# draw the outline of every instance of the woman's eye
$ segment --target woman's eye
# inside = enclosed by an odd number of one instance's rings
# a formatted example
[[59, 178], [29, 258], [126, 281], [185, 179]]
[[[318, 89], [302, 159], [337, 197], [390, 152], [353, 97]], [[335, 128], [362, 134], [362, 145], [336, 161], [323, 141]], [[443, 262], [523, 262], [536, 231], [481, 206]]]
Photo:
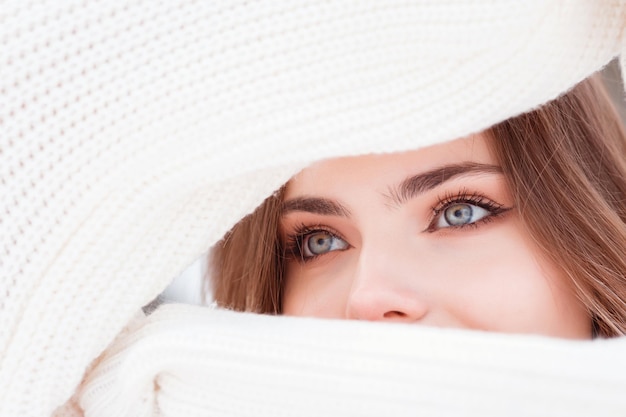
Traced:
[[492, 213], [486, 209], [473, 204], [460, 202], [451, 204], [440, 212], [439, 216], [436, 220], [435, 229], [454, 227], [460, 227], [474, 223], [488, 216]]
[[310, 258], [328, 253], [328, 252], [347, 249], [349, 245], [346, 241], [326, 231], [313, 231], [303, 237], [302, 246], [302, 254], [303, 258]]

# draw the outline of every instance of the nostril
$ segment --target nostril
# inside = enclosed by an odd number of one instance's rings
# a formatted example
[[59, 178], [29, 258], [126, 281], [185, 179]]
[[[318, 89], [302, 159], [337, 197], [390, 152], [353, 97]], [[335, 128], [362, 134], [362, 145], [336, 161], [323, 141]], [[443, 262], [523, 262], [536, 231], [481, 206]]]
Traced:
[[385, 313], [384, 314], [384, 318], [388, 319], [392, 319], [403, 318], [407, 317], [406, 313], [404, 313], [400, 311], [389, 311]]

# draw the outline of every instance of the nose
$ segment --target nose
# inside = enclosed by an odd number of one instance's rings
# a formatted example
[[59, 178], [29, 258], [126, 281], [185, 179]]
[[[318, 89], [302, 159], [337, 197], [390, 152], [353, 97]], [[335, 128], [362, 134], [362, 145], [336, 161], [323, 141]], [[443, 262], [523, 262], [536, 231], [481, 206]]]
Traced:
[[373, 321], [390, 321], [410, 323], [422, 321], [429, 312], [429, 306], [424, 293], [419, 289], [417, 277], [418, 271], [413, 270], [414, 262], [403, 263], [388, 252], [381, 249], [367, 252], [363, 251], [360, 254], [358, 264], [355, 269], [352, 284], [346, 304], [346, 318]]

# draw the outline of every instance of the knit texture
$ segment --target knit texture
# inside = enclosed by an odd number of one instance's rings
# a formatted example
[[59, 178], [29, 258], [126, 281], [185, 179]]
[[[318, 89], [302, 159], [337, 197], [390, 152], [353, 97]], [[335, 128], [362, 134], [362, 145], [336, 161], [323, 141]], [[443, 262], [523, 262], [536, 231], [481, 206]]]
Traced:
[[[473, 133], [553, 99], [607, 63], [625, 48], [626, 5], [620, 0], [434, 1], [255, 1], [231, 0], [159, 2], [153, 1], [3, 1], [0, 26], [0, 416], [47, 416], [72, 396], [86, 370], [144, 304], [148, 303], [187, 265], [207, 251], [228, 229], [306, 164], [333, 156], [414, 149]], [[286, 344], [305, 365], [315, 338]], [[614, 353], [604, 344], [589, 344], [588, 361]], [[257, 344], [248, 326], [234, 327], [251, 350]], [[361, 348], [342, 338], [334, 351], [358, 353]], [[323, 411], [339, 399], [312, 394]], [[359, 333], [367, 324], [340, 324], [346, 335]], [[250, 383], [238, 401], [260, 401]], [[466, 340], [483, 337], [460, 331], [457, 347], [461, 355]], [[443, 357], [444, 380], [456, 381], [455, 373]], [[436, 409], [445, 399], [443, 394], [424, 406]], [[549, 351], [568, 344], [544, 341]], [[415, 329], [393, 329], [409, 339]], [[219, 315], [219, 321], [240, 320], [236, 315]], [[245, 317], [253, 323], [279, 319]], [[509, 340], [507, 335], [490, 335], [489, 340]], [[529, 379], [520, 378], [519, 385], [528, 388]], [[292, 329], [276, 324], [278, 333]]]
[[540, 337], [518, 336], [503, 337], [491, 333], [429, 328], [416, 329], [406, 325], [270, 317], [219, 311], [210, 312], [198, 307], [173, 305], [162, 308], [147, 319], [139, 320], [110, 348], [86, 381], [80, 395], [82, 408], [91, 416], [151, 416], [154, 411], [163, 416], [320, 416], [415, 416], [417, 410], [427, 416], [593, 416], [622, 416], [626, 407], [623, 390], [626, 386], [626, 339], [585, 342], [568, 342]]

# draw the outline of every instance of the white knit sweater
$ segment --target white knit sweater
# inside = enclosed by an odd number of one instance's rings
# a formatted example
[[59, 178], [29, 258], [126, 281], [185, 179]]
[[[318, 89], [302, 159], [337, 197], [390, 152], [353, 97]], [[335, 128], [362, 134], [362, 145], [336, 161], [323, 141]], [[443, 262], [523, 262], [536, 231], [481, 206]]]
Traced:
[[145, 319], [139, 318], [111, 345], [116, 336], [183, 268], [208, 250], [229, 228], [302, 167], [322, 157], [412, 149], [466, 135], [552, 100], [626, 49], [626, 4], [619, 0], [464, 0], [413, 1], [323, 0], [35, 1], [3, 1], [0, 7], [0, 416], [92, 415], [96, 416], [281, 415], [624, 415], [626, 411], [626, 341], [618, 340], [575, 343], [544, 338], [374, 324], [259, 316], [172, 305]]

